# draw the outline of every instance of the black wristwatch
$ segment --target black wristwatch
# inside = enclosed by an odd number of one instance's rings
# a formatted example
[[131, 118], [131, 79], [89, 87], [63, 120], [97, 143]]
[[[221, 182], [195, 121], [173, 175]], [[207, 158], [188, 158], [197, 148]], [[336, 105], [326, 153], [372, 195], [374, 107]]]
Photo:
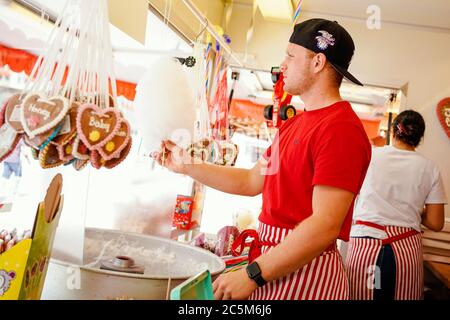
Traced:
[[254, 280], [257, 284], [260, 287], [264, 286], [267, 282], [264, 279], [261, 274], [261, 270], [257, 262], [255, 261], [248, 265], [246, 268], [247, 273], [250, 279]]

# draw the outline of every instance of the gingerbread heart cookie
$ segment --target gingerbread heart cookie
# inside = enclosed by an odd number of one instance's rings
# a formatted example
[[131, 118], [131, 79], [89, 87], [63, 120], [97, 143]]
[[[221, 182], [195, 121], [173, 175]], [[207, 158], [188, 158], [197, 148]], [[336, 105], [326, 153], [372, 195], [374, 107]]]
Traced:
[[117, 166], [123, 162], [127, 157], [131, 150], [132, 146], [132, 139], [130, 138], [128, 143], [125, 148], [121, 152], [119, 157], [111, 159], [112, 160], [107, 161], [103, 164], [107, 169], [111, 169]]
[[57, 148], [60, 160], [61, 160], [66, 163], [74, 159], [73, 152], [74, 146], [73, 148], [74, 139], [63, 145], [57, 145]]
[[60, 133], [55, 137], [51, 143], [57, 145], [62, 146], [66, 144], [73, 139], [77, 132], [76, 123], [79, 105], [77, 102], [73, 102], [71, 107], [68, 113], [65, 117], [62, 122], [62, 127]]
[[57, 96], [47, 99], [37, 93], [31, 93], [24, 98], [21, 107], [21, 122], [25, 132], [32, 139], [37, 135], [47, 132], [56, 127], [63, 120], [67, 113], [69, 108], [69, 104], [66, 98]]
[[234, 166], [236, 162], [239, 151], [238, 147], [237, 145], [230, 142], [224, 141], [221, 141], [217, 142], [217, 147], [218, 159], [216, 162], [216, 164], [228, 166]]
[[72, 162], [72, 165], [76, 171], [80, 171], [86, 167], [89, 163], [90, 161], [87, 159], [88, 160], [73, 159], [76, 160]]
[[119, 156], [108, 161], [102, 158], [99, 152], [95, 150], [91, 153], [91, 157], [90, 160], [93, 167], [97, 169], [104, 167], [108, 169], [111, 169], [117, 166], [123, 162], [127, 157], [132, 147], [132, 140], [130, 137], [129, 141], [126, 146], [122, 151]]
[[37, 150], [33, 148], [31, 148], [31, 153], [34, 160], [39, 160], [39, 150]]
[[191, 147], [187, 149], [187, 151], [190, 157], [194, 159], [196, 159], [201, 162], [206, 161], [208, 158], [208, 150], [205, 148], [204, 148], [192, 146]]
[[89, 160], [90, 158], [89, 150], [79, 138], [78, 136], [75, 136], [73, 146], [73, 153], [74, 157], [80, 160]]
[[102, 160], [101, 156], [98, 151], [94, 150], [90, 153], [90, 160], [92, 167], [94, 167], [96, 169], [100, 169], [104, 164], [104, 160]]
[[56, 167], [61, 165], [65, 162], [59, 158], [59, 154], [57, 148], [57, 146], [50, 144], [48, 144], [44, 149], [40, 151], [39, 156], [39, 161], [40, 165], [43, 169], [47, 169]]
[[7, 101], [5, 113], [5, 121], [14, 129], [19, 133], [24, 133], [24, 129], [21, 122], [21, 105], [23, 101], [23, 95], [19, 94], [15, 94]]
[[2, 126], [5, 122], [5, 114], [6, 110], [7, 102], [5, 102], [0, 109], [0, 126]]
[[130, 139], [130, 127], [128, 121], [122, 118], [118, 132], [114, 136], [114, 137], [102, 147], [98, 149], [98, 151], [102, 158], [106, 161], [119, 157], [122, 150], [126, 148], [128, 143]]
[[0, 127], [0, 162], [7, 158], [15, 149], [21, 138], [21, 137], [9, 124], [5, 123]]
[[214, 154], [214, 145], [211, 140], [204, 139], [190, 145], [187, 151], [190, 157], [197, 160], [201, 162], [205, 161], [208, 162], [214, 162], [215, 160], [211, 158]]
[[24, 135], [24, 142], [29, 146], [35, 149], [40, 150], [41, 150], [47, 146], [58, 134], [61, 130], [62, 126], [62, 124], [58, 126], [57, 125], [56, 129], [47, 132], [36, 136], [33, 138], [28, 137], [30, 136]]
[[114, 108], [105, 108], [103, 109], [95, 105], [89, 104], [85, 104], [80, 107], [77, 118], [77, 130], [80, 140], [91, 150], [95, 150], [102, 147], [110, 141], [117, 133], [120, 127], [120, 114], [118, 110]]

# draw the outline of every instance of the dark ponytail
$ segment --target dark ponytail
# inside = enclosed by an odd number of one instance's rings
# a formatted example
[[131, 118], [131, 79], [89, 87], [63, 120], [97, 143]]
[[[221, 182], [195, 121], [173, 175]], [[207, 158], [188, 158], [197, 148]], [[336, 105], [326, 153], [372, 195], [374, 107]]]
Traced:
[[425, 123], [423, 118], [420, 113], [412, 110], [405, 110], [396, 117], [393, 122], [393, 133], [395, 138], [413, 147], [417, 147], [421, 141], [425, 131]]

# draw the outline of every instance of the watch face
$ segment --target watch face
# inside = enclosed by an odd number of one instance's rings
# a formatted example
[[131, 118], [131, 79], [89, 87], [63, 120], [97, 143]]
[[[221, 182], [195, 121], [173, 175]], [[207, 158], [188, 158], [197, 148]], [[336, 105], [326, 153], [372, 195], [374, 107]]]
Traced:
[[257, 263], [254, 262], [247, 266], [248, 273], [250, 278], [253, 278], [259, 275], [260, 273], [260, 269]]

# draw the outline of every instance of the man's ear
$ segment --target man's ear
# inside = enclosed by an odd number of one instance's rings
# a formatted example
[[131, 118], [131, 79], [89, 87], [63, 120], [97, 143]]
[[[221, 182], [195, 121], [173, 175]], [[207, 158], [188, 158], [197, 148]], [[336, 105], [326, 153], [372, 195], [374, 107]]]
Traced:
[[319, 54], [316, 54], [313, 60], [314, 66], [314, 72], [317, 73], [321, 72], [325, 67], [326, 65], [327, 60], [326, 56], [322, 53], [317, 53]]

